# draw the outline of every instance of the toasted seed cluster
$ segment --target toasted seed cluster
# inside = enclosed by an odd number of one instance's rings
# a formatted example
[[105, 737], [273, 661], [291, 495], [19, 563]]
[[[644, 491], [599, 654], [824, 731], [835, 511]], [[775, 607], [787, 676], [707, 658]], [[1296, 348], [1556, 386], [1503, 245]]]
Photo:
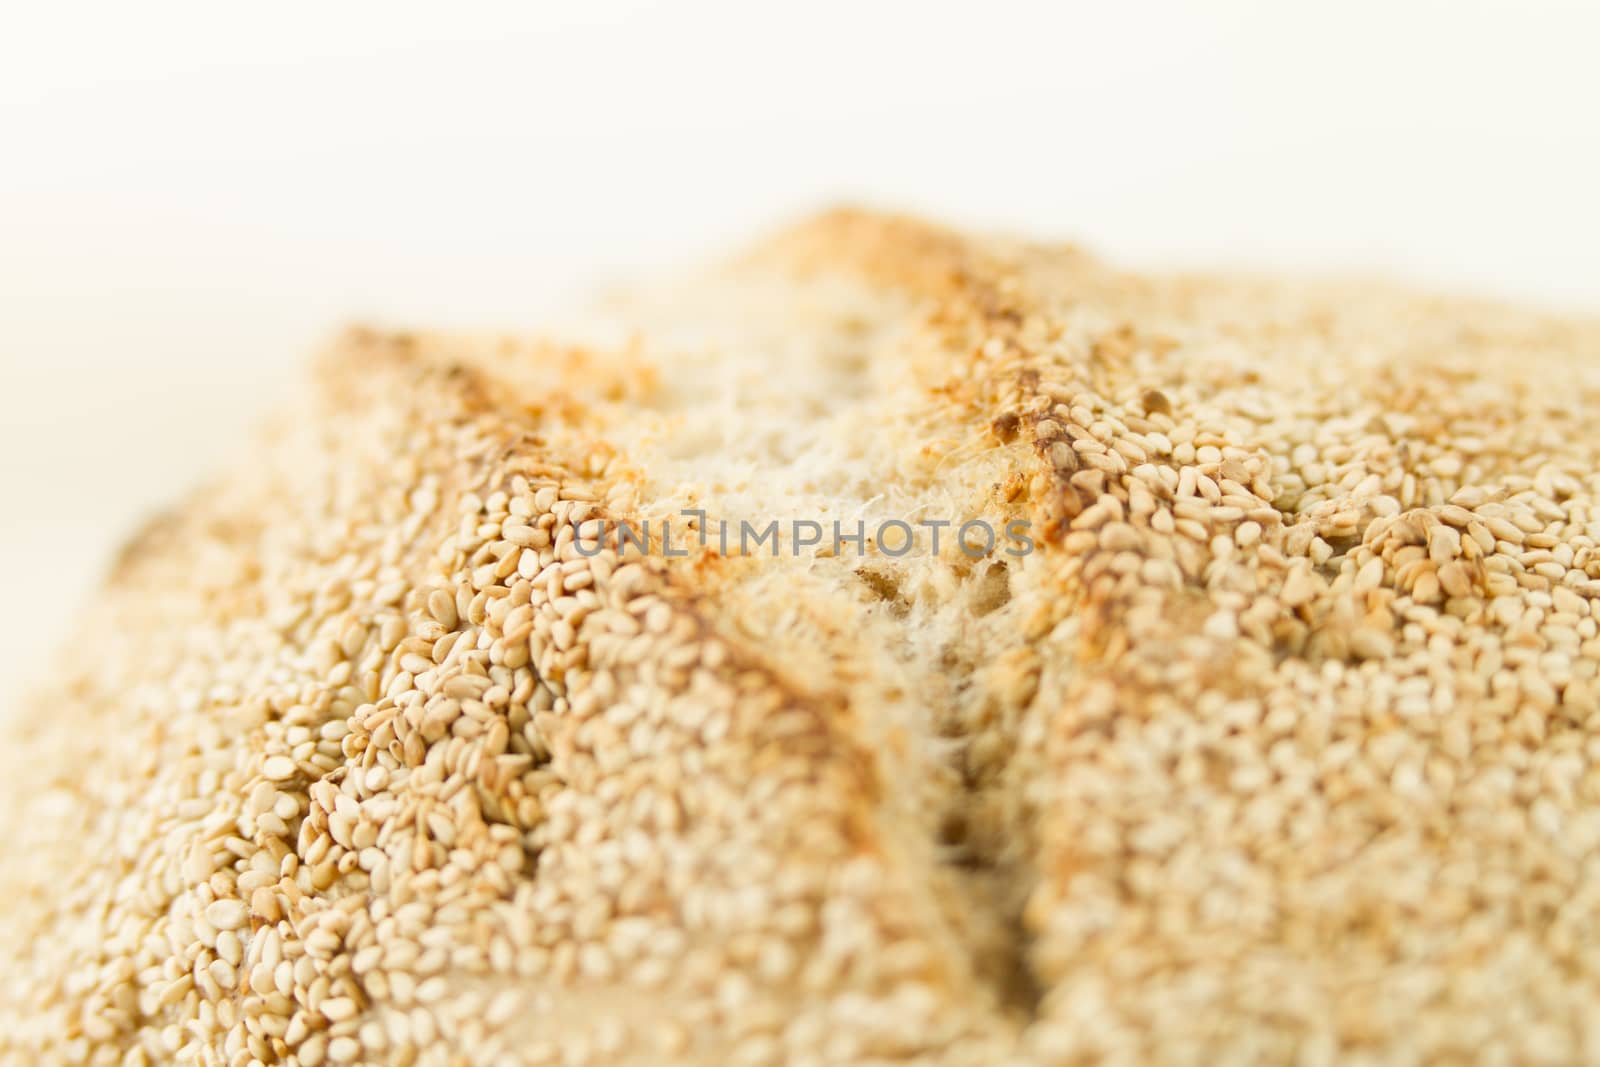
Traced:
[[[1600, 325], [1390, 290], [1121, 275], [1073, 249], [968, 238], [909, 220], [839, 211], [779, 236], [723, 270], [638, 297], [541, 341], [350, 333], [321, 361], [306, 396], [266, 428], [259, 451], [132, 540], [60, 656], [5, 724], [0, 876], [0, 1061], [7, 1064], [404, 1065], [889, 1064], [1567, 1064], [1600, 1061], [1600, 440]], [[713, 539], [671, 559], [614, 537], [614, 524], [690, 509], [720, 519], [1026, 521], [1036, 550], [974, 558], [956, 547], [724, 556]]]

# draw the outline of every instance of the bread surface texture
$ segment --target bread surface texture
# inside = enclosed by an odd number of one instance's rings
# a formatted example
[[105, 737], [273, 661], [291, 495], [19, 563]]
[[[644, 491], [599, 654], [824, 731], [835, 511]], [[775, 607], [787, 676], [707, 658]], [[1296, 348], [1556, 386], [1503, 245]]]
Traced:
[[845, 209], [782, 232], [721, 267], [618, 298], [538, 338], [349, 332], [319, 359], [302, 396], [263, 428], [259, 449], [133, 537], [32, 696], [9, 712], [0, 784], [0, 1063], [15, 1064], [563, 1065], [1571, 1064], [1600, 1062], [1600, 327], [1593, 322], [1371, 285], [1132, 275], [1068, 247], [968, 236], [910, 219]]

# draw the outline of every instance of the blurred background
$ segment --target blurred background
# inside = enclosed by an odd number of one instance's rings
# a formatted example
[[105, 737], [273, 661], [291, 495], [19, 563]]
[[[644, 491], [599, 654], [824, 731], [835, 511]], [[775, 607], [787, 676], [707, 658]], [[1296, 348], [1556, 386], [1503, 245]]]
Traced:
[[796, 215], [843, 200], [912, 210], [954, 223], [1076, 240], [1125, 265], [1373, 274], [1591, 313], [1600, 312], [1600, 6], [1587, 3], [1364, 2], [1324, 5], [1218, 0], [1207, 4], [646, 4], [14, 4], [0, 18], [0, 554], [11, 609], [0, 615], [0, 691], [52, 646], [90, 595], [112, 550], [146, 511], [175, 496], [234, 447], [315, 345], [345, 322], [533, 329], [548, 309], [599, 283], [714, 255]]

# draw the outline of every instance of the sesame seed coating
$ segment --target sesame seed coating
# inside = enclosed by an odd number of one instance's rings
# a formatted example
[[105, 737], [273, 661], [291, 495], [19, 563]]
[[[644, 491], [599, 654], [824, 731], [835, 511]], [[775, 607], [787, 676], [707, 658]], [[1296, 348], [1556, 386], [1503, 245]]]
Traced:
[[[0, 749], [8, 853], [0, 862], [0, 1064], [792, 1065], [1584, 1063], [1600, 1058], [1600, 509], [1600, 325], [1386, 288], [1127, 276], [1074, 249], [968, 237], [906, 219], [837, 211], [777, 236], [725, 268], [633, 296], [537, 340], [350, 332], [320, 360], [304, 395], [265, 428], [258, 452], [136, 535]], [[939, 549], [753, 555], [687, 536], [683, 556], [640, 549], [597, 523], [675, 516], [686, 507], [715, 520], [948, 518]], [[968, 554], [954, 534], [968, 520], [1028, 523], [1034, 552]]]

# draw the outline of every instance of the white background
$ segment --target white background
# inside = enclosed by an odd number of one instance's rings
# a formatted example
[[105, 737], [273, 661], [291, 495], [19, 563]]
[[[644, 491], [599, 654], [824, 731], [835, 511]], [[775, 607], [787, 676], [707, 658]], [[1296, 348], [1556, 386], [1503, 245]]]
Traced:
[[318, 340], [351, 318], [399, 324], [536, 327], [543, 308], [599, 280], [715, 253], [779, 222], [842, 199], [914, 210], [949, 221], [1078, 240], [1127, 265], [1212, 265], [1306, 272], [1372, 271], [1590, 312], [1600, 310], [1600, 6], [1581, 3], [1272, 3], [1017, 5], [870, 4], [799, 4], [5, 4], [0, 15], [0, 560], [7, 596], [0, 617], [0, 689], [58, 639], [93, 589], [107, 554], [138, 518], [216, 464]]

